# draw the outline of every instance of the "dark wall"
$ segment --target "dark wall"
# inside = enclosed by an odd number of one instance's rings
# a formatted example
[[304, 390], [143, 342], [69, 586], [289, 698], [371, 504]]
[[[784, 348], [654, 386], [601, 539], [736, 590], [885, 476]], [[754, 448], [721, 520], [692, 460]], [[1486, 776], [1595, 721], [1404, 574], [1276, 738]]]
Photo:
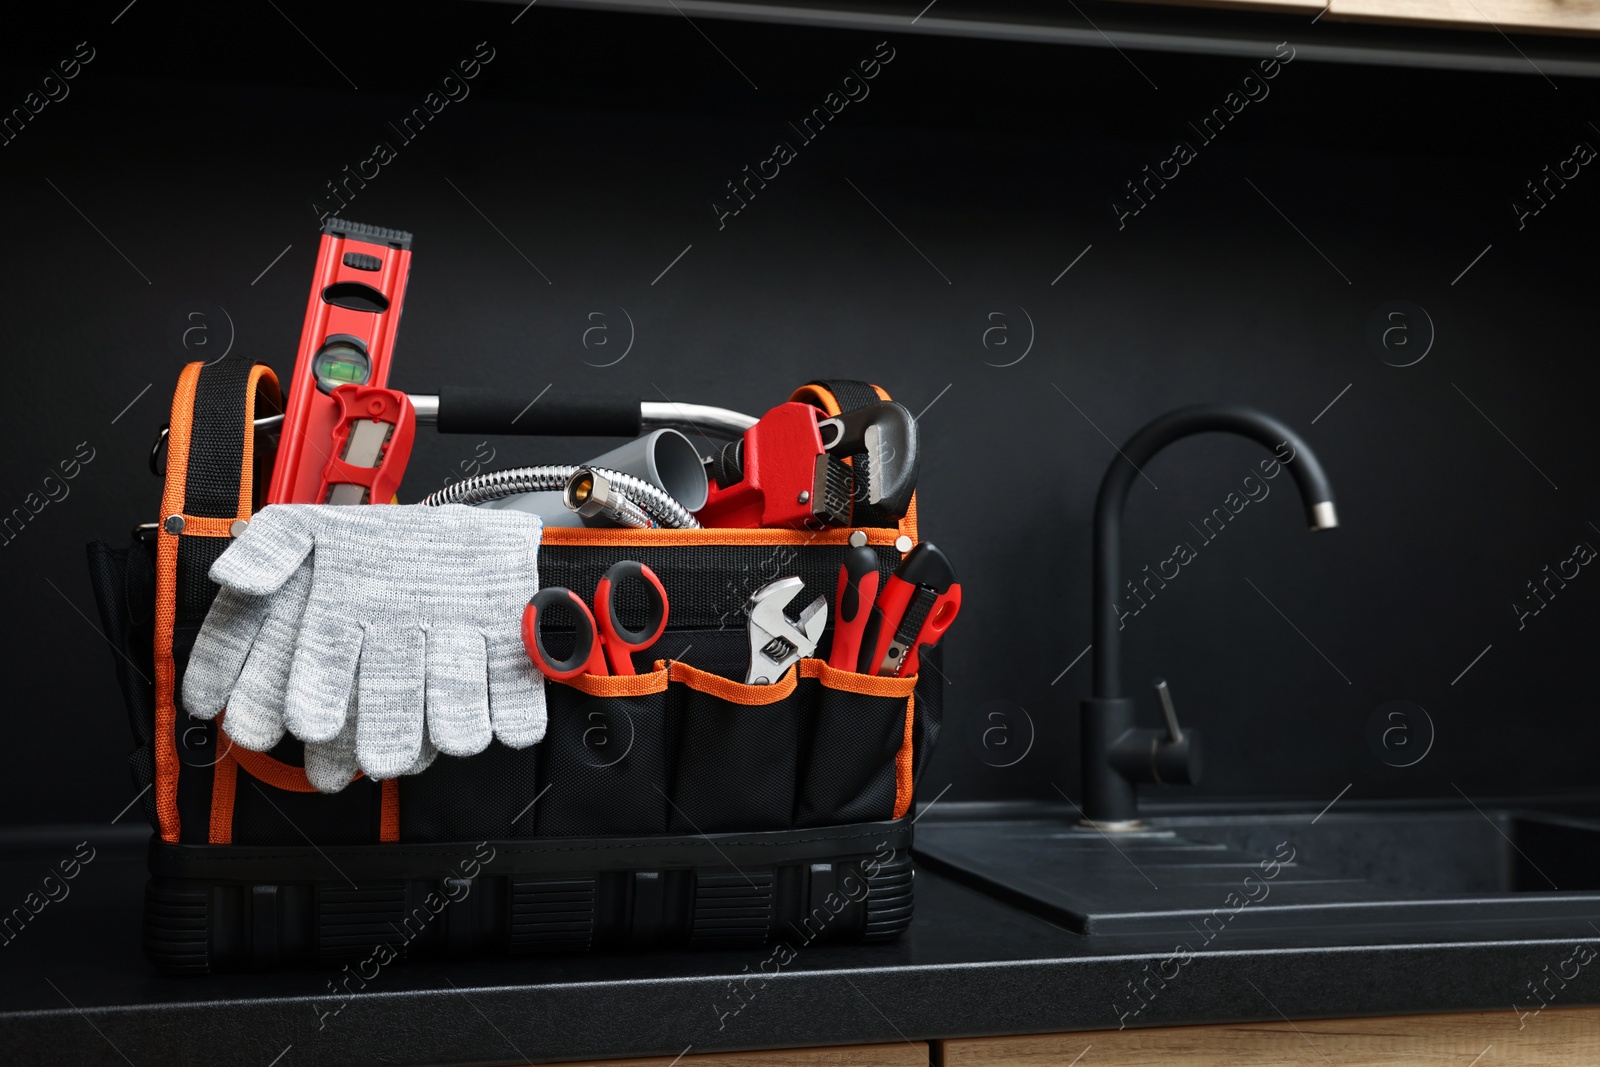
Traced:
[[[1520, 229], [1510, 204], [1523, 182], [1600, 139], [1591, 84], [1290, 62], [1210, 145], [1186, 130], [1256, 66], [1251, 61], [890, 36], [894, 59], [811, 145], [789, 129], [884, 37], [716, 22], [663, 18], [587, 14], [507, 5], [438, 5], [408, 21], [370, 26], [370, 7], [136, 5], [112, 23], [122, 0], [13, 26], [0, 72], [0, 106], [19, 104], [45, 68], [88, 39], [96, 56], [0, 155], [0, 193], [9, 209], [0, 260], [4, 509], [20, 506], [59, 462], [92, 448], [62, 500], [50, 503], [3, 548], [10, 738], [0, 809], [11, 822], [107, 819], [129, 800], [124, 717], [83, 567], [82, 543], [155, 518], [159, 490], [145, 459], [181, 365], [227, 345], [287, 372], [300, 329], [324, 183], [389, 139], [399, 153], [352, 201], [345, 216], [416, 232], [416, 254], [393, 385], [421, 392], [458, 380], [527, 392], [602, 388], [762, 411], [812, 376], [870, 377], [923, 415], [922, 525], [959, 566], [967, 603], [947, 649], [948, 729], [922, 794], [964, 799], [1077, 795], [1076, 702], [1088, 689], [1088, 624], [1089, 522], [1095, 488], [1118, 443], [1162, 410], [1203, 399], [1254, 404], [1300, 429], [1332, 475], [1344, 526], [1311, 537], [1287, 476], [1207, 543], [1194, 529], [1267, 454], [1240, 439], [1194, 438], [1148, 464], [1127, 508], [1129, 570], [1158, 563], [1187, 541], [1197, 554], [1125, 629], [1129, 687], [1167, 676], [1186, 724], [1205, 729], [1210, 761], [1201, 795], [1359, 796], [1543, 791], [1593, 785], [1600, 721], [1591, 675], [1600, 580], [1587, 566], [1520, 630], [1511, 604], [1526, 582], [1600, 539], [1595, 493], [1594, 227], [1600, 219], [1600, 176], [1588, 165]], [[410, 145], [388, 129], [482, 40], [496, 58]], [[480, 451], [479, 440], [422, 433], [402, 496], [415, 500]], [[723, 229], [710, 204], [781, 139], [798, 155]], [[1199, 154], [1120, 230], [1111, 202], [1185, 137]], [[496, 464], [578, 461], [605, 442], [495, 438]], [[1374, 748], [1368, 726], [1391, 699], [1425, 708], [1437, 735], [1426, 758], [1423, 720]], [[1396, 299], [1412, 302], [1408, 349], [1390, 348], [1390, 366], [1368, 337], [1374, 313]], [[595, 311], [625, 340], [620, 308], [636, 326], [627, 359], [581, 344]], [[212, 332], [182, 337], [197, 310]]]

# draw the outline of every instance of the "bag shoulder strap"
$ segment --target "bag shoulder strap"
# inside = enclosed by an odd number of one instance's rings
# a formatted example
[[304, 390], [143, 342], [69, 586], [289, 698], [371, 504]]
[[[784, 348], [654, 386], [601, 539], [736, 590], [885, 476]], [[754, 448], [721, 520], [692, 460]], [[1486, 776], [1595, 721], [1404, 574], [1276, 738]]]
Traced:
[[[180, 732], [188, 725], [178, 720], [177, 696], [192, 634], [202, 623], [216, 592], [207, 572], [234, 535], [235, 524], [250, 520], [257, 495], [254, 421], [258, 405], [281, 411], [282, 403], [277, 378], [268, 367], [236, 359], [211, 364], [191, 363], [181, 372], [173, 400], [169, 425], [167, 466], [156, 549], [155, 707], [154, 711], [155, 803], [162, 840], [179, 842], [185, 809], [193, 815], [212, 815], [210, 791], [213, 767], [183, 769], [179, 757]], [[174, 642], [178, 632], [190, 635]]]

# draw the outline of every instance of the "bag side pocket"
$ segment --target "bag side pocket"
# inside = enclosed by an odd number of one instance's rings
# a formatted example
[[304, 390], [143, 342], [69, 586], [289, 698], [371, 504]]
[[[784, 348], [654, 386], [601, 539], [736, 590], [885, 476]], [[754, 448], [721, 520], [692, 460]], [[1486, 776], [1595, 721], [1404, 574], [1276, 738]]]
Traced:
[[[803, 673], [816, 675], [819, 685], [815, 719], [799, 795], [796, 826], [811, 827], [891, 819], [903, 814], [900, 795], [909, 792], [909, 782], [901, 783], [900, 777], [909, 777], [909, 763], [902, 755], [907, 742], [907, 719], [917, 678], [885, 678], [837, 670], [818, 660], [808, 660], [801, 663]], [[902, 762], [908, 774], [900, 774]]]
[[632, 676], [579, 676], [566, 683], [547, 683], [547, 731], [539, 745], [539, 776], [545, 790], [534, 805], [538, 835], [611, 835], [663, 833], [667, 828], [667, 794], [672, 727], [665, 669]]
[[673, 831], [705, 833], [777, 830], [792, 828], [799, 760], [817, 684], [793, 669], [773, 685], [746, 685], [675, 662], [671, 670], [674, 690], [681, 691], [683, 716], [669, 822]]

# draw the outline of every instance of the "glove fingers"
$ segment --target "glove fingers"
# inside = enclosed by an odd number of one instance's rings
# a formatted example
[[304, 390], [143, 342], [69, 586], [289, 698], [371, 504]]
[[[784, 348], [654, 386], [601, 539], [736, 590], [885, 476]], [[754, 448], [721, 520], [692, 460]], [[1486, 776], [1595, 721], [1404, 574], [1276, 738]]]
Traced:
[[266, 618], [269, 605], [265, 598], [245, 595], [224, 587], [218, 592], [194, 645], [184, 674], [182, 698], [185, 711], [198, 719], [213, 719], [223, 710], [246, 662], [251, 648]]
[[510, 748], [524, 748], [541, 740], [545, 732], [547, 715], [543, 675], [533, 666], [516, 631], [497, 631], [487, 635], [489, 699], [494, 736]]
[[[345, 726], [333, 740], [323, 743], [305, 745], [305, 769], [308, 780], [315, 788], [324, 793], [335, 793], [343, 790], [360, 772], [355, 755], [358, 717], [357, 710], [353, 705], [348, 711]], [[403, 773], [415, 774], [427, 769], [438, 756], [438, 749], [424, 736], [418, 759]]]
[[285, 731], [285, 704], [295, 644], [311, 581], [311, 564], [303, 564], [280, 590], [266, 599], [270, 606], [228, 701], [224, 729], [242, 747], [256, 751], [268, 751], [280, 741]]
[[280, 741], [285, 731], [284, 715], [285, 697], [291, 660], [289, 654], [271, 655], [258, 644], [252, 651], [228, 701], [222, 729], [241, 747], [260, 752], [267, 752]]
[[439, 750], [424, 733], [422, 740], [421, 749], [417, 759], [404, 773], [408, 775], [420, 773], [428, 768], [435, 760], [439, 754]]
[[303, 631], [296, 645], [286, 694], [285, 721], [289, 732], [304, 742], [319, 743], [332, 740], [345, 725], [354, 689], [357, 664], [364, 653], [362, 628], [354, 622], [324, 619], [314, 635]]
[[321, 743], [307, 743], [304, 747], [304, 764], [308, 782], [324, 794], [339, 792], [354, 779], [358, 771], [355, 755], [357, 716], [355, 708], [350, 706], [347, 712], [344, 726], [332, 740]]
[[462, 628], [434, 627], [427, 632], [426, 716], [429, 737], [439, 751], [455, 756], [469, 756], [483, 751], [492, 739], [488, 685], [487, 649], [481, 632]]
[[276, 505], [264, 509], [252, 518], [243, 532], [214, 563], [209, 572], [211, 578], [222, 586], [253, 595], [263, 595], [275, 591], [294, 574], [313, 547], [313, 532], [302, 506]]
[[416, 762], [422, 749], [425, 706], [425, 645], [423, 629], [413, 624], [368, 626], [363, 642], [357, 680], [359, 708], [356, 747], [358, 765], [367, 775], [379, 779], [392, 778], [404, 773]]

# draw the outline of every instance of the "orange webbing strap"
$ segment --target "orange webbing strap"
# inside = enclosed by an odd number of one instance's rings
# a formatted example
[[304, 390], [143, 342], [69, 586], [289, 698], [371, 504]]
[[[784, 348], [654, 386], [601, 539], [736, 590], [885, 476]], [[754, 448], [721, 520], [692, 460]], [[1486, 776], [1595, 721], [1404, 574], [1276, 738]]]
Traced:
[[[284, 763], [266, 754], [238, 748], [230, 743], [213, 768], [213, 788], [209, 840], [210, 844], [230, 844], [238, 770], [242, 768], [254, 778], [274, 788], [291, 792], [315, 792], [303, 768]], [[398, 779], [381, 781], [380, 842], [399, 841], [399, 800]]]
[[[174, 396], [169, 423], [167, 475], [163, 493], [160, 525], [157, 535], [156, 629], [154, 641], [156, 680], [155, 734], [154, 741], [156, 771], [155, 792], [158, 820], [163, 841], [178, 842], [180, 827], [177, 797], [180, 766], [176, 746], [176, 671], [173, 656], [173, 637], [177, 614], [177, 579], [180, 536], [231, 537], [233, 523], [252, 515], [254, 456], [254, 416], [258, 391], [265, 387], [275, 398], [278, 394], [277, 378], [267, 366], [255, 365], [248, 375], [243, 415], [244, 429], [236, 515], [232, 517], [189, 516], [185, 512], [194, 409], [199, 380], [205, 365], [196, 361], [182, 370]], [[218, 778], [230, 777], [232, 765], [226, 756], [219, 760], [214, 771], [213, 800], [217, 799]], [[223, 786], [227, 809], [231, 812], [232, 780]], [[182, 520], [178, 531], [168, 529], [167, 522], [175, 515]], [[217, 812], [213, 811], [210, 839], [217, 837]]]
[[[177, 537], [161, 528], [157, 537], [156, 627], [154, 640], [155, 692], [154, 750], [156, 769], [155, 793], [157, 814], [162, 839], [172, 844], [178, 841], [177, 781], [179, 769], [175, 732], [176, 711], [174, 700], [175, 669], [172, 646], [176, 612]], [[184, 500], [193, 403], [202, 363], [191, 363], [182, 370], [173, 400], [169, 429], [167, 474], [162, 503], [161, 518], [181, 512]]]
[[380, 842], [397, 842], [400, 837], [399, 808], [399, 779], [386, 779], [381, 782]]
[[238, 765], [234, 752], [234, 746], [230, 743], [213, 766], [213, 782], [208, 839], [211, 844], [231, 844], [234, 802], [236, 790]]
[[668, 672], [659, 660], [656, 669], [644, 674], [622, 676], [581, 674], [569, 679], [564, 683], [588, 696], [604, 698], [613, 697], [635, 697], [663, 692], [668, 687]]
[[915, 700], [914, 695], [908, 697], [903, 740], [902, 745], [896, 756], [896, 800], [893, 816], [899, 818], [906, 814], [912, 804], [914, 784], [913, 774], [914, 760], [914, 743]]
[[289, 792], [312, 793], [317, 791], [307, 780], [304, 768], [282, 762], [267, 754], [230, 746], [231, 757], [252, 777], [274, 788]]
[[917, 677], [900, 677], [872, 675], [838, 669], [830, 666], [823, 660], [816, 658], [805, 658], [800, 661], [800, 676], [806, 678], [818, 678], [826, 688], [868, 696], [906, 699], [913, 692]]
[[752, 685], [742, 683], [672, 660], [668, 665], [672, 679], [694, 690], [744, 706], [760, 706], [778, 702], [792, 694], [797, 686], [798, 672], [791, 668], [777, 682], [766, 685]]

